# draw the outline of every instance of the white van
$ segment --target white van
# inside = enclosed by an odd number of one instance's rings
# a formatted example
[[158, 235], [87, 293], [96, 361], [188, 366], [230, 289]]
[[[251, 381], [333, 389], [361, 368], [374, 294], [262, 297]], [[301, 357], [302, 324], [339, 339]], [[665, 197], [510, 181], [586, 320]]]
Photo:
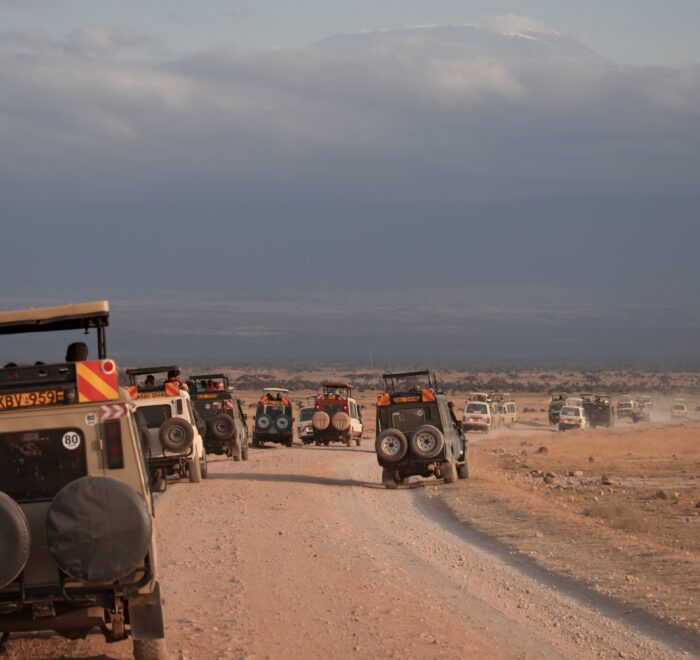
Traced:
[[572, 406], [566, 405], [562, 407], [559, 419], [559, 431], [565, 431], [571, 429], [576, 429], [583, 430], [586, 426], [586, 420], [584, 410], [581, 406]]

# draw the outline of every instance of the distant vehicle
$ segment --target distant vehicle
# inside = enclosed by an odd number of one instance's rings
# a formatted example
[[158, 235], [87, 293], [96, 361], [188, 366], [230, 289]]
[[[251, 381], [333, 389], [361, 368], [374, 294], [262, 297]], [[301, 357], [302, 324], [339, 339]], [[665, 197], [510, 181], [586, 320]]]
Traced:
[[363, 425], [362, 408], [352, 396], [352, 387], [347, 383], [325, 382], [322, 385], [322, 393], [315, 398], [314, 405], [314, 413], [312, 417], [312, 425], [314, 430], [313, 439], [316, 445], [328, 445], [332, 442], [341, 442], [350, 447], [353, 442], [360, 447], [363, 431]]
[[650, 395], [641, 395], [636, 401], [636, 405], [634, 409], [632, 418], [634, 423], [645, 422], [650, 422], [652, 417], [653, 406]]
[[683, 418], [687, 417], [687, 406], [684, 400], [678, 400], [671, 406], [671, 418]]
[[469, 465], [467, 441], [463, 433], [461, 424], [454, 415], [453, 408], [445, 395], [439, 392], [434, 374], [429, 371], [384, 374], [385, 391], [377, 397], [377, 419], [375, 448], [378, 462], [382, 469], [382, 484], [390, 490], [407, 478], [414, 475], [442, 478], [448, 483], [469, 477]]
[[249, 443], [248, 439], [247, 416], [243, 410], [241, 400], [235, 395], [226, 375], [218, 373], [194, 375], [189, 378], [189, 393], [197, 418], [197, 424], [203, 439], [206, 452], [219, 455], [224, 454], [235, 459], [233, 461], [248, 460]]
[[144, 449], [153, 480], [157, 490], [163, 492], [166, 488], [166, 477], [176, 474], [181, 478], [188, 477], [190, 482], [198, 483], [207, 476], [207, 460], [202, 437], [198, 429], [189, 394], [179, 383], [161, 379], [152, 384], [147, 384], [147, 376], [180, 372], [177, 366], [157, 366], [153, 367], [126, 369], [129, 380], [129, 391], [133, 401], [136, 421], [144, 437]]
[[77, 360], [0, 368], [0, 648], [10, 635], [54, 631], [74, 641], [98, 630], [109, 643], [132, 638], [135, 660], [164, 660], [169, 657], [166, 648], [153, 519], [155, 514], [139, 435], [128, 393], [118, 385], [117, 364], [106, 355], [105, 331], [109, 323], [109, 306], [106, 301], [0, 313], [0, 335], [49, 332], [97, 334], [97, 358], [87, 359], [87, 352]]
[[462, 417], [462, 425], [465, 431], [478, 431], [488, 433], [491, 429], [493, 420], [490, 408], [490, 404], [479, 401], [468, 401], [464, 407]]
[[518, 420], [518, 411], [516, 402], [508, 396], [504, 395], [504, 399], [500, 403], [501, 412], [503, 424], [506, 426], [513, 426]]
[[572, 429], [584, 430], [586, 426], [586, 419], [583, 407], [579, 406], [572, 406], [566, 405], [561, 408], [558, 425], [559, 431], [564, 431]]
[[548, 410], [548, 417], [550, 425], [558, 425], [561, 408], [565, 403], [567, 398], [567, 394], [563, 392], [552, 394]]
[[621, 419], [626, 418], [633, 419], [634, 407], [635, 409], [634, 400], [630, 397], [625, 397], [618, 400], [617, 407], [617, 417]]
[[290, 448], [293, 444], [294, 421], [288, 389], [270, 387], [264, 389], [258, 403], [254, 420], [253, 447], [261, 447], [267, 442], [282, 444]]
[[590, 399], [587, 399], [588, 415], [587, 415], [591, 428], [595, 428], [601, 426], [612, 428], [615, 423], [615, 413], [611, 397], [605, 394], [600, 394], [596, 395], [592, 395]]
[[297, 430], [298, 436], [304, 445], [314, 443], [314, 432], [312, 420], [315, 409], [313, 406], [306, 406], [299, 409], [299, 413]]

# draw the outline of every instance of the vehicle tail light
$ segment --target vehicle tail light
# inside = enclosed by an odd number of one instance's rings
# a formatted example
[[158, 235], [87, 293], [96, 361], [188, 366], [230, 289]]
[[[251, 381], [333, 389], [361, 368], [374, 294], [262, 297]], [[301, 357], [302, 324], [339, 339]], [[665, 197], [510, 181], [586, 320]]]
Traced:
[[110, 420], [103, 423], [103, 430], [107, 455], [107, 465], [108, 469], [122, 469], [124, 466], [124, 461], [121, 431], [121, 424], [119, 420]]
[[489, 417], [485, 417], [485, 422], [489, 424], [491, 423], [491, 418]]

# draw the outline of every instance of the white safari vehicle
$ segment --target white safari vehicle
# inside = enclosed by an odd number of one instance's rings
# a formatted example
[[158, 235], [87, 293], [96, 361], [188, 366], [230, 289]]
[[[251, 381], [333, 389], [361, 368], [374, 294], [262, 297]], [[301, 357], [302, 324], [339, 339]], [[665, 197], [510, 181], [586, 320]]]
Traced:
[[[67, 306], [0, 313], [0, 335], [57, 331], [74, 331], [77, 341], [84, 332], [97, 334], [97, 358], [88, 359], [88, 346], [80, 340], [70, 345], [63, 361], [66, 340], [61, 339], [61, 358], [24, 366], [10, 362], [0, 369], [0, 656], [6, 643], [13, 658], [11, 635], [23, 635], [25, 644], [31, 644], [31, 633], [52, 631], [75, 641], [97, 630], [111, 643], [132, 637], [134, 657], [138, 660], [165, 660], [168, 656], [165, 646], [162, 606], [157, 569], [152, 501], [148, 488], [148, 476], [129, 397], [118, 384], [116, 363], [107, 357], [105, 336], [110, 311], [106, 300]], [[47, 651], [50, 639], [39, 641]], [[10, 355], [9, 347], [3, 346], [3, 354]]]
[[579, 406], [571, 406], [567, 405], [562, 407], [559, 419], [559, 431], [564, 431], [574, 429], [583, 430], [586, 426], [586, 419], [583, 407]]
[[144, 440], [145, 450], [152, 481], [158, 491], [165, 491], [167, 476], [176, 474], [182, 478], [187, 476], [191, 482], [198, 483], [207, 476], [207, 460], [202, 437], [199, 432], [188, 392], [182, 387], [176, 375], [168, 379], [169, 374], [181, 373], [177, 366], [158, 366], [126, 370], [129, 380], [129, 392], [133, 400], [136, 420]]

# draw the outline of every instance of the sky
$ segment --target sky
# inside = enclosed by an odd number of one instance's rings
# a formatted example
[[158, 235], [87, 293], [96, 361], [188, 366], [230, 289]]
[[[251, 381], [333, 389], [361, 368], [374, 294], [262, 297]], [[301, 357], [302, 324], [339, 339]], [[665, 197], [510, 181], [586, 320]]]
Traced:
[[[371, 352], [379, 362], [492, 363], [700, 364], [700, 295], [696, 287], [700, 274], [700, 46], [692, 33], [700, 18], [696, 2], [462, 2], [244, 2], [97, 3], [80, 0], [0, 0], [0, 277], [0, 310], [107, 297], [113, 308], [111, 347], [126, 361], [365, 361]], [[18, 349], [34, 356], [35, 344], [25, 342]]]

